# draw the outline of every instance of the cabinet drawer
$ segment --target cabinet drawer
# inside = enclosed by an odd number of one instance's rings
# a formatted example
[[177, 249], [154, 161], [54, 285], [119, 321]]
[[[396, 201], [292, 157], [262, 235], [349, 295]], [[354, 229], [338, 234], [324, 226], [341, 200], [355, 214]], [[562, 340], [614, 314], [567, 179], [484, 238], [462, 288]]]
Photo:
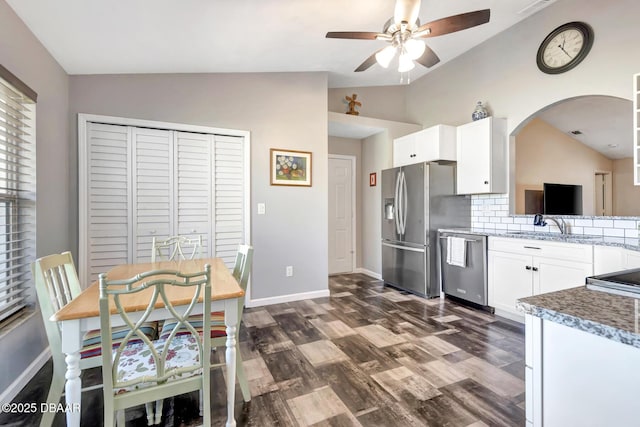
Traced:
[[593, 263], [593, 249], [592, 245], [587, 245], [570, 243], [520, 239], [514, 238], [497, 238], [489, 237], [489, 250], [552, 258], [573, 261], [588, 263]]

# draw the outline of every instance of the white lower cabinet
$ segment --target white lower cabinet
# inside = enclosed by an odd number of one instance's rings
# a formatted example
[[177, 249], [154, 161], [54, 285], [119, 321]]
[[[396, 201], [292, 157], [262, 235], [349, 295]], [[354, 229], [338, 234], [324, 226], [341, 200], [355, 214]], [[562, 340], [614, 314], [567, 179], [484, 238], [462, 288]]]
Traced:
[[530, 270], [527, 270], [526, 266], [531, 266], [532, 260], [532, 256], [490, 250], [488, 253], [488, 305], [499, 311], [511, 312], [515, 312], [516, 301], [520, 298], [533, 295], [533, 278]]
[[526, 357], [525, 363], [526, 411], [526, 425], [550, 427], [595, 426], [635, 427], [639, 425], [637, 406], [637, 387], [640, 382], [640, 370], [633, 368], [640, 365], [640, 349], [594, 334], [527, 314], [525, 322]]
[[640, 268], [640, 252], [619, 247], [601, 246], [594, 246], [594, 274], [597, 275], [635, 268]]
[[575, 244], [506, 238], [490, 238], [488, 256], [488, 304], [495, 309], [497, 314], [522, 322], [523, 316], [516, 308], [517, 300], [525, 297], [584, 285], [585, 278], [593, 274], [593, 246]]

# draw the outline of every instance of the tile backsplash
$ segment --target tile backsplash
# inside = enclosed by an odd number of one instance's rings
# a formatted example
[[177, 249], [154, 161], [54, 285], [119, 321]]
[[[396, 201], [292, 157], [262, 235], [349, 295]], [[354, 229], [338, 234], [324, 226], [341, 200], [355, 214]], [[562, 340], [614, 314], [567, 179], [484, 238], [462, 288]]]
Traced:
[[[533, 215], [509, 215], [509, 199], [507, 194], [492, 194], [490, 195], [471, 195], [471, 219], [473, 228], [491, 230], [553, 232], [559, 232], [558, 226], [547, 220], [548, 225], [543, 227], [533, 226]], [[573, 216], [558, 216], [563, 218], [568, 225], [568, 233], [573, 234], [579, 234], [634, 238], [639, 238], [640, 217], [595, 217]]]

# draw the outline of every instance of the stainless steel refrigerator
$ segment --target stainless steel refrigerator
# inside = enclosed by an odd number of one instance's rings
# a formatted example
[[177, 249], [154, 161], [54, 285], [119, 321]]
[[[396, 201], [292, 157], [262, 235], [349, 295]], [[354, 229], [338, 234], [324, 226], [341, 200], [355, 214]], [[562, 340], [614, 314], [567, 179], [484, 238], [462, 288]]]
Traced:
[[470, 228], [471, 217], [469, 196], [455, 196], [455, 164], [449, 163], [428, 162], [384, 170], [381, 174], [382, 204], [382, 278], [385, 283], [426, 297], [438, 297], [440, 290], [438, 271], [437, 248], [437, 229], [442, 228]]

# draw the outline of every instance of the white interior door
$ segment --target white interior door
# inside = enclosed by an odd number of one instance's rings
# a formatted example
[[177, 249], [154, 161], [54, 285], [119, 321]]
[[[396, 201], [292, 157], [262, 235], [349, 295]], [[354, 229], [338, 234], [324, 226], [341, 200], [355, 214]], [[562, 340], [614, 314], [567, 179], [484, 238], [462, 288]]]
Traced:
[[354, 159], [347, 157], [329, 157], [329, 274], [352, 272], [354, 267], [354, 227], [353, 222], [355, 215], [354, 196], [355, 186], [353, 182], [354, 174]]
[[613, 215], [612, 208], [613, 203], [612, 198], [612, 191], [611, 172], [595, 172], [595, 215], [600, 215], [609, 216]]

